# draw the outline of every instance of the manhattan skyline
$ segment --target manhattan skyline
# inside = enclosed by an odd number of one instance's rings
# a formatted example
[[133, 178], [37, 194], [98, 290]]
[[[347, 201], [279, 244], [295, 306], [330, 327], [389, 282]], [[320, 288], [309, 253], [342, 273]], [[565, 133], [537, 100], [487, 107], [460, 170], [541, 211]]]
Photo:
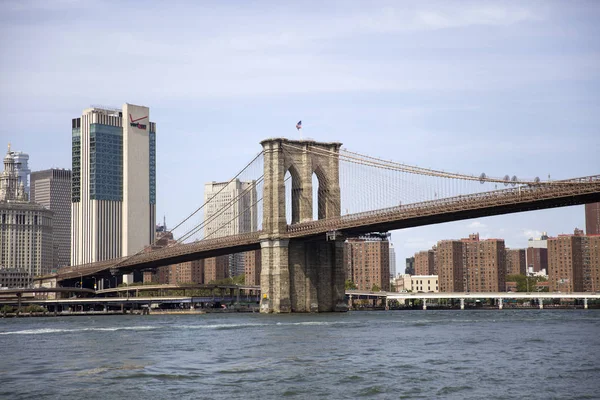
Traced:
[[[598, 173], [597, 149], [600, 145], [597, 110], [600, 78], [599, 4], [582, 1], [569, 6], [556, 2], [464, 2], [459, 9], [452, 3], [339, 2], [281, 6], [274, 2], [216, 4], [181, 2], [168, 6], [159, 2], [135, 3], [61, 1], [52, 3], [7, 1], [0, 4], [0, 108], [2, 144], [30, 154], [30, 170], [37, 171], [54, 167], [71, 169], [70, 120], [91, 104], [117, 105], [128, 102], [150, 106], [157, 125], [157, 219], [175, 224], [202, 203], [204, 182], [228, 180], [260, 150], [259, 140], [279, 136], [300, 139], [294, 124], [301, 119], [303, 136], [322, 141], [340, 141], [350, 150], [415, 165], [465, 173], [560, 179]], [[545, 231], [552, 236], [585, 227], [583, 206], [468, 220], [392, 232], [398, 263], [440, 240], [479, 232], [482, 238], [503, 237], [508, 247], [526, 247], [527, 239]], [[116, 14], [110, 5], [120, 4]]]

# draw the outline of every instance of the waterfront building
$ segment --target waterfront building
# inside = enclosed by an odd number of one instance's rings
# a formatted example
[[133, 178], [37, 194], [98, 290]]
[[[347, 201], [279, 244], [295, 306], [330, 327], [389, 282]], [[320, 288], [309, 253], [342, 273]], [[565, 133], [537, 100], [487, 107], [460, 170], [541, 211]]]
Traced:
[[0, 175], [0, 269], [9, 269], [12, 279], [18, 274], [24, 273], [28, 274], [29, 278], [49, 273], [53, 265], [53, 250], [52, 225], [53, 213], [42, 206], [28, 201], [28, 196], [16, 169], [16, 163], [9, 146], [4, 161], [4, 170]]
[[587, 204], [585, 206], [585, 211], [586, 233], [588, 235], [600, 235], [600, 201], [595, 203]]
[[358, 290], [372, 290], [377, 287], [381, 290], [385, 291], [389, 291], [390, 287], [389, 262], [389, 245], [388, 240], [389, 234], [385, 233], [373, 233], [355, 238], [349, 238], [344, 244], [344, 265], [346, 269], [346, 277], [356, 285]]
[[[256, 181], [244, 182], [236, 179], [230, 182], [213, 182], [205, 184], [204, 192], [205, 212], [204, 239], [210, 239], [256, 231], [258, 218]], [[209, 269], [216, 268], [214, 276], [220, 276], [220, 271], [217, 271], [223, 263], [227, 263], [226, 276], [232, 277], [245, 274], [245, 257], [243, 253], [221, 256], [222, 260], [211, 262]]]
[[453, 240], [445, 240], [438, 242], [437, 247], [438, 258], [437, 256], [439, 276], [438, 274], [439, 284], [439, 290], [442, 292], [460, 292], [464, 291], [464, 278], [463, 255], [463, 244], [461, 241]]
[[154, 241], [156, 194], [156, 124], [149, 120], [149, 107], [124, 104], [120, 110], [97, 107], [85, 109], [80, 117], [72, 119], [72, 178], [71, 265], [75, 265], [132, 255], [142, 250]]
[[415, 265], [415, 275], [433, 275], [435, 270], [435, 250], [427, 250], [419, 252], [414, 255]]
[[411, 286], [413, 291], [419, 293], [419, 292], [424, 293], [434, 292], [435, 293], [439, 292], [438, 277], [437, 275], [412, 275], [411, 278]]
[[583, 291], [583, 274], [584, 270], [583, 259], [583, 250], [584, 236], [582, 231], [576, 229], [574, 234], [560, 235], [556, 237], [548, 238], [548, 276], [550, 291], [571, 292], [579, 292]]
[[508, 249], [507, 247], [505, 256], [506, 262], [506, 275], [511, 275], [515, 274], [526, 275], [526, 253], [525, 249]]
[[58, 268], [70, 265], [71, 227], [71, 171], [64, 169], [50, 169], [31, 173], [30, 201], [41, 205], [53, 212], [53, 239], [55, 253], [53, 267]]
[[461, 239], [463, 243], [464, 277], [466, 291], [475, 292], [494, 292], [503, 291], [505, 287], [506, 266], [505, 255], [506, 257], [504, 239], [494, 239], [480, 240], [479, 234], [470, 234], [469, 238]]

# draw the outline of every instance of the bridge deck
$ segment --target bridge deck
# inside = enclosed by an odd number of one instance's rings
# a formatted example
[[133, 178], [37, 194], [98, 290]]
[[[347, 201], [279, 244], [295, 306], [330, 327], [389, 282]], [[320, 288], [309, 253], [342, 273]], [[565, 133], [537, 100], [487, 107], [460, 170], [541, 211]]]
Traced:
[[[556, 207], [567, 206], [600, 201], [600, 174], [549, 184], [531, 185], [404, 205], [361, 213], [345, 215], [340, 217], [289, 225], [287, 236], [291, 238], [298, 238], [316, 236], [334, 230], [349, 234], [356, 234], [375, 231], [385, 231], [463, 219]], [[264, 231], [254, 232], [178, 245], [119, 259], [114, 259], [90, 264], [61, 268], [55, 276], [58, 280], [72, 279], [83, 276], [107, 273], [112, 268], [116, 268], [121, 273], [173, 264], [220, 255], [260, 249], [260, 241]]]

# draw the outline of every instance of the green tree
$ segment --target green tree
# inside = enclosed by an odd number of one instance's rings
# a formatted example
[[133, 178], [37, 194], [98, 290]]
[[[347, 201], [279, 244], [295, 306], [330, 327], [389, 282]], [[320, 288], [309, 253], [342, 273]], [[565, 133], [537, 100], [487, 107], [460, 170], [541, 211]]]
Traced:
[[372, 285], [371, 291], [376, 292], [381, 290], [381, 289], [377, 284], [373, 284], [373, 287]]
[[[527, 276], [519, 274], [514, 274], [506, 276], [506, 282], [516, 282], [517, 286], [517, 292], [533, 292], [537, 291], [536, 288], [537, 283], [542, 282], [546, 282], [547, 278], [539, 276]], [[540, 291], [549, 291], [545, 288]]]
[[348, 290], [356, 290], [357, 288], [356, 284], [351, 280], [346, 280], [345, 283], [345, 289]]

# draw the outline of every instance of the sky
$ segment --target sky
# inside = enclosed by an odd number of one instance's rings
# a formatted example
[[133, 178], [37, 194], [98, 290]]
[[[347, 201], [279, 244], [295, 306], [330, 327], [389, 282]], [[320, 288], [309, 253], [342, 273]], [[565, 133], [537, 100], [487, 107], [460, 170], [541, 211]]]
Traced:
[[[255, 1], [83, 1], [75, 0], [29, 1], [0, 0], [0, 145], [30, 154], [30, 169], [71, 168], [71, 120], [92, 104], [120, 107], [124, 102], [150, 106], [150, 119], [157, 123], [157, 218], [172, 226], [203, 202], [203, 183], [228, 180], [261, 150], [260, 141], [270, 137], [300, 138], [294, 124], [303, 120], [302, 135], [321, 141], [339, 141], [349, 150], [404, 163], [470, 174], [511, 175], [559, 179], [600, 173], [600, 2], [506, 1], [311, 1], [299, 2]], [[575, 227], [584, 228], [584, 207], [573, 207], [475, 219], [392, 232], [399, 272], [404, 269], [404, 259], [442, 239], [465, 237], [478, 231], [482, 238], [504, 238], [508, 247], [527, 247], [527, 238], [547, 234], [571, 233]]]

